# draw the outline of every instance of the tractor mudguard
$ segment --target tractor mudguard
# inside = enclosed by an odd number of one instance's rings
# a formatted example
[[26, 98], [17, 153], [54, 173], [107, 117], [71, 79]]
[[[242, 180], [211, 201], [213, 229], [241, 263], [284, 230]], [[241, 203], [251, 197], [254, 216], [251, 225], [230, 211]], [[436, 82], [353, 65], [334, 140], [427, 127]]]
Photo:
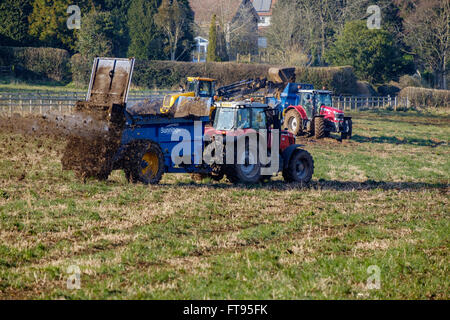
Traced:
[[289, 160], [296, 150], [301, 149], [305, 145], [295, 144], [293, 145], [292, 145], [287, 148], [282, 152], [283, 168], [287, 168], [287, 167], [289, 164]]
[[284, 116], [288, 111], [293, 109], [297, 111], [300, 115], [303, 120], [308, 120], [307, 114], [302, 106], [290, 106], [284, 110], [283, 115]]

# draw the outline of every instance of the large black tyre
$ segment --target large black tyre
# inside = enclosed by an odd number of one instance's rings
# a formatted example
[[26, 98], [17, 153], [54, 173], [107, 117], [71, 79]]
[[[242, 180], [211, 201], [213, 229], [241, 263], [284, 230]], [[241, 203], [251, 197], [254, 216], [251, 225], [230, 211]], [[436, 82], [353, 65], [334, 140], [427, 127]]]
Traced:
[[341, 134], [341, 138], [342, 140], [351, 139], [352, 135], [352, 119], [350, 118], [345, 118], [344, 121], [347, 122], [348, 130], [348, 132], [342, 132]]
[[294, 109], [292, 109], [287, 111], [284, 118], [284, 128], [287, 128], [287, 130], [296, 136], [300, 134], [302, 130], [302, 119], [298, 111]]
[[124, 170], [127, 180], [133, 183], [154, 184], [159, 183], [164, 173], [164, 156], [162, 151], [158, 144], [150, 141], [143, 141], [132, 144], [127, 150], [127, 156], [125, 160]]
[[325, 137], [325, 121], [324, 117], [315, 117], [314, 120], [314, 135], [316, 139], [321, 139]]
[[285, 181], [290, 183], [293, 182], [308, 184], [312, 178], [314, 171], [314, 162], [312, 157], [308, 151], [299, 149], [294, 152], [289, 160], [288, 166], [283, 170], [282, 174]]
[[[255, 184], [260, 182], [261, 176], [261, 165], [259, 161], [258, 156], [257, 148], [251, 146], [246, 149], [245, 154], [235, 155], [235, 164], [227, 166], [226, 174], [229, 181], [233, 183], [242, 183]], [[238, 159], [240, 159], [245, 164], [238, 164]]]

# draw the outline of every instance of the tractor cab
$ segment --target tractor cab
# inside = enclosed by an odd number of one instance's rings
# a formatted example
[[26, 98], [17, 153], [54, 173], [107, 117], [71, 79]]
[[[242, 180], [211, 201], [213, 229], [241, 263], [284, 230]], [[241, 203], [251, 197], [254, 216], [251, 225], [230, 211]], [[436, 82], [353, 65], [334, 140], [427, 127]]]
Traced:
[[213, 129], [216, 131], [229, 131], [242, 130], [246, 131], [250, 130], [254, 131], [276, 129], [281, 129], [280, 109], [276, 108], [273, 108], [266, 104], [247, 100], [245, 101], [221, 102], [217, 103], [215, 115], [213, 123]]
[[281, 114], [280, 109], [270, 107], [269, 105], [250, 101], [236, 102], [221, 102], [217, 104], [213, 126], [206, 128], [205, 135], [212, 137], [218, 135], [222, 135], [238, 137], [250, 133], [261, 132], [261, 130], [266, 130], [270, 135], [273, 130], [280, 130], [280, 145], [282, 150], [295, 143], [295, 137], [289, 132], [281, 130]]
[[299, 90], [299, 92], [297, 93], [299, 105], [301, 105], [305, 112], [308, 119], [312, 119], [315, 116], [321, 114], [323, 109], [329, 108], [333, 108], [332, 97], [331, 98], [332, 93], [331, 91], [323, 90]]
[[193, 92], [193, 96], [198, 97], [214, 97], [215, 93], [215, 80], [213, 79], [208, 78], [192, 77], [188, 77], [187, 80], [187, 93], [192, 94]]
[[213, 126], [216, 130], [223, 131], [236, 130], [240, 129], [243, 130], [252, 129], [254, 130], [267, 129], [267, 105], [259, 103], [235, 102], [222, 102], [217, 107]]
[[180, 97], [197, 98], [203, 100], [209, 100], [211, 105], [213, 98], [215, 94], [215, 85], [216, 81], [215, 79], [198, 77], [188, 77], [187, 82], [186, 89], [183, 88], [181, 93], [171, 94], [165, 97], [161, 109], [161, 113], [168, 113], [176, 104]]

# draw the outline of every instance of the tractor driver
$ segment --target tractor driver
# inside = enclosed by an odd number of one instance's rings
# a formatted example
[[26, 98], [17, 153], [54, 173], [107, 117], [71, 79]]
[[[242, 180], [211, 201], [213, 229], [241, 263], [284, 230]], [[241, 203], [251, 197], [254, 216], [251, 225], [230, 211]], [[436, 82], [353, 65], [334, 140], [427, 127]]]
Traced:
[[209, 97], [211, 94], [211, 82], [201, 81], [199, 87], [199, 95], [205, 97]]
[[307, 115], [308, 119], [311, 119], [313, 115], [313, 98], [311, 93], [307, 93], [303, 95], [303, 107]]

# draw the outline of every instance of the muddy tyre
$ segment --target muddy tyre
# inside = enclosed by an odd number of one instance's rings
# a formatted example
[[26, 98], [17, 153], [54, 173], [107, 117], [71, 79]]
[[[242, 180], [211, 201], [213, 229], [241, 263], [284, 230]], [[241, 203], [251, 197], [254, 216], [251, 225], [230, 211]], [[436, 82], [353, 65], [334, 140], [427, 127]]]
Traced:
[[159, 183], [164, 173], [164, 156], [162, 151], [158, 144], [148, 141], [150, 142], [140, 142], [133, 145], [128, 148], [128, 156], [126, 161], [124, 170], [127, 178], [131, 183], [155, 184]]
[[220, 181], [224, 178], [224, 173], [223, 166], [215, 165], [214, 165], [212, 169], [212, 171], [209, 176], [215, 181], [219, 182]]
[[[211, 166], [212, 170], [209, 175], [213, 180], [218, 181], [222, 180], [224, 176], [224, 159], [225, 151], [224, 146], [222, 142], [218, 140], [214, 140], [214, 141], [206, 146], [203, 153], [203, 158], [205, 162]], [[222, 152], [216, 154], [217, 149]]]
[[[240, 155], [236, 155], [235, 160], [235, 164], [228, 166], [226, 175], [229, 181], [233, 183], [240, 183], [255, 184], [260, 182], [261, 176], [261, 166], [259, 162], [257, 149], [250, 147], [245, 152]], [[238, 164], [238, 160], [242, 164]]]
[[288, 166], [284, 169], [282, 174], [285, 181], [289, 183], [293, 182], [306, 184], [310, 182], [312, 178], [314, 171], [314, 162], [312, 157], [308, 151], [304, 150], [296, 150], [289, 160]]
[[314, 135], [316, 139], [321, 139], [325, 137], [325, 121], [323, 117], [315, 117], [314, 122]]
[[348, 132], [342, 132], [341, 134], [341, 138], [342, 140], [351, 139], [352, 135], [352, 119], [350, 118], [345, 118], [345, 120], [344, 120], [347, 124], [348, 128]]
[[300, 134], [302, 130], [302, 119], [299, 113], [299, 112], [294, 109], [290, 109], [285, 115], [284, 120], [284, 128], [287, 128], [287, 130], [296, 136]]

